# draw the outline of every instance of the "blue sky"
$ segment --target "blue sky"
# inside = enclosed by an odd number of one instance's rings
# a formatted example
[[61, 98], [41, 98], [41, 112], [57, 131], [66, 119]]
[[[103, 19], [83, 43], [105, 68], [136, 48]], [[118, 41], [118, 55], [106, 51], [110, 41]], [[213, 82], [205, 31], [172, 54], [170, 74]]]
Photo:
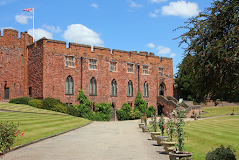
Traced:
[[55, 1], [45, 0], [0, 0], [0, 27], [1, 31], [5, 28], [12, 28], [22, 32], [27, 31], [32, 36], [32, 12], [21, 11], [24, 9], [34, 7], [35, 40], [45, 37], [51, 39], [84, 44], [128, 51], [143, 51], [152, 52], [161, 57], [173, 57], [173, 74], [177, 73], [177, 66], [182, 60], [184, 51], [182, 47], [186, 47], [186, 45], [179, 47], [179, 40], [172, 40], [187, 31], [183, 29], [172, 31], [178, 27], [182, 26], [187, 19], [198, 14], [198, 12], [203, 11], [205, 7], [210, 7], [212, 1], [204, 0], [117, 0], [59, 0]]

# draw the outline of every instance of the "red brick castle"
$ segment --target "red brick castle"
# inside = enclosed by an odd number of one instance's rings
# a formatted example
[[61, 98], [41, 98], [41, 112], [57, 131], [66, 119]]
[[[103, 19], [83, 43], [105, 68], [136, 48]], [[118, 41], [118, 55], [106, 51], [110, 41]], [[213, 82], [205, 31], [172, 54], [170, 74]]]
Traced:
[[28, 96], [42, 99], [49, 97], [59, 99], [64, 103], [72, 104], [77, 104], [76, 98], [78, 94], [78, 90], [83, 89], [89, 100], [99, 103], [104, 102], [112, 102], [112, 107], [116, 109], [120, 109], [123, 103], [129, 103], [134, 109], [134, 102], [138, 90], [142, 95], [148, 106], [154, 106], [157, 110], [158, 115], [163, 111], [159, 107], [159, 103], [157, 99], [158, 95], [169, 96], [173, 96], [173, 87], [174, 83], [173, 74], [172, 58], [159, 57], [154, 55], [154, 53], [131, 51], [113, 50], [106, 48], [93, 46], [93, 52], [90, 45], [85, 45], [73, 43], [69, 43], [69, 48], [66, 47], [66, 42], [43, 38], [33, 43], [33, 38], [25, 32], [21, 32], [19, 39], [18, 31], [10, 29], [4, 29], [3, 36], [0, 36], [0, 100], [24, 96]]

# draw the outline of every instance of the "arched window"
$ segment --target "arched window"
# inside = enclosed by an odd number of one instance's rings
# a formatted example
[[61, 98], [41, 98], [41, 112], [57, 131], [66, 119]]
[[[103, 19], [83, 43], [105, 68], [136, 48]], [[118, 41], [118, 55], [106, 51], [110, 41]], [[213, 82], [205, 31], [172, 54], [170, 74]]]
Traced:
[[66, 94], [73, 94], [73, 78], [69, 75], [66, 80]]
[[148, 84], [149, 83], [145, 82], [143, 88], [143, 96], [148, 97]]
[[127, 96], [133, 96], [133, 85], [131, 80], [129, 80], [127, 87]]
[[111, 82], [111, 96], [117, 96], [117, 84], [114, 78]]
[[92, 77], [90, 81], [90, 95], [96, 95], [96, 81], [94, 77]]
[[162, 83], [159, 88], [159, 95], [165, 96], [164, 95], [164, 85]]

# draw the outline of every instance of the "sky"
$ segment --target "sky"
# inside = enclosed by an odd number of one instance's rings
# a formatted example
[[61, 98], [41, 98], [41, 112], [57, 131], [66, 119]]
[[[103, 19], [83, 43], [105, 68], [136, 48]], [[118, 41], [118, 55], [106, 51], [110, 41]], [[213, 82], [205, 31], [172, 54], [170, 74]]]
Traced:
[[180, 39], [172, 40], [178, 37], [187, 31], [186, 29], [181, 29], [174, 31], [177, 27], [184, 26], [186, 21], [193, 16], [195, 16], [206, 8], [211, 6], [212, 0], [124, 0], [59, 0], [55, 1], [45, 0], [0, 0], [0, 24], [1, 36], [3, 36], [3, 28], [10, 28], [21, 32], [27, 31], [31, 36], [33, 33], [33, 13], [22, 10], [34, 7], [34, 39], [37, 40], [43, 37], [50, 39], [89, 45], [93, 46], [97, 46], [128, 51], [144, 51], [151, 52], [160, 57], [168, 57], [173, 58], [173, 74], [175, 75], [178, 71], [177, 67], [184, 57], [184, 48], [186, 45], [179, 46]]

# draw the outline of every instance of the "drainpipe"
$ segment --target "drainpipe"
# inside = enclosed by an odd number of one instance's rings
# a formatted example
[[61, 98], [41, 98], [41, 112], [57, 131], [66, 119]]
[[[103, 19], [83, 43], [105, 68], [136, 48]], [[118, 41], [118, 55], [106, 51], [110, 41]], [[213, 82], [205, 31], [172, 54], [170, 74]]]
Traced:
[[138, 90], [140, 93], [140, 65], [138, 65]]
[[82, 74], [83, 68], [82, 70], [83, 57], [81, 57], [81, 90], [82, 88]]

